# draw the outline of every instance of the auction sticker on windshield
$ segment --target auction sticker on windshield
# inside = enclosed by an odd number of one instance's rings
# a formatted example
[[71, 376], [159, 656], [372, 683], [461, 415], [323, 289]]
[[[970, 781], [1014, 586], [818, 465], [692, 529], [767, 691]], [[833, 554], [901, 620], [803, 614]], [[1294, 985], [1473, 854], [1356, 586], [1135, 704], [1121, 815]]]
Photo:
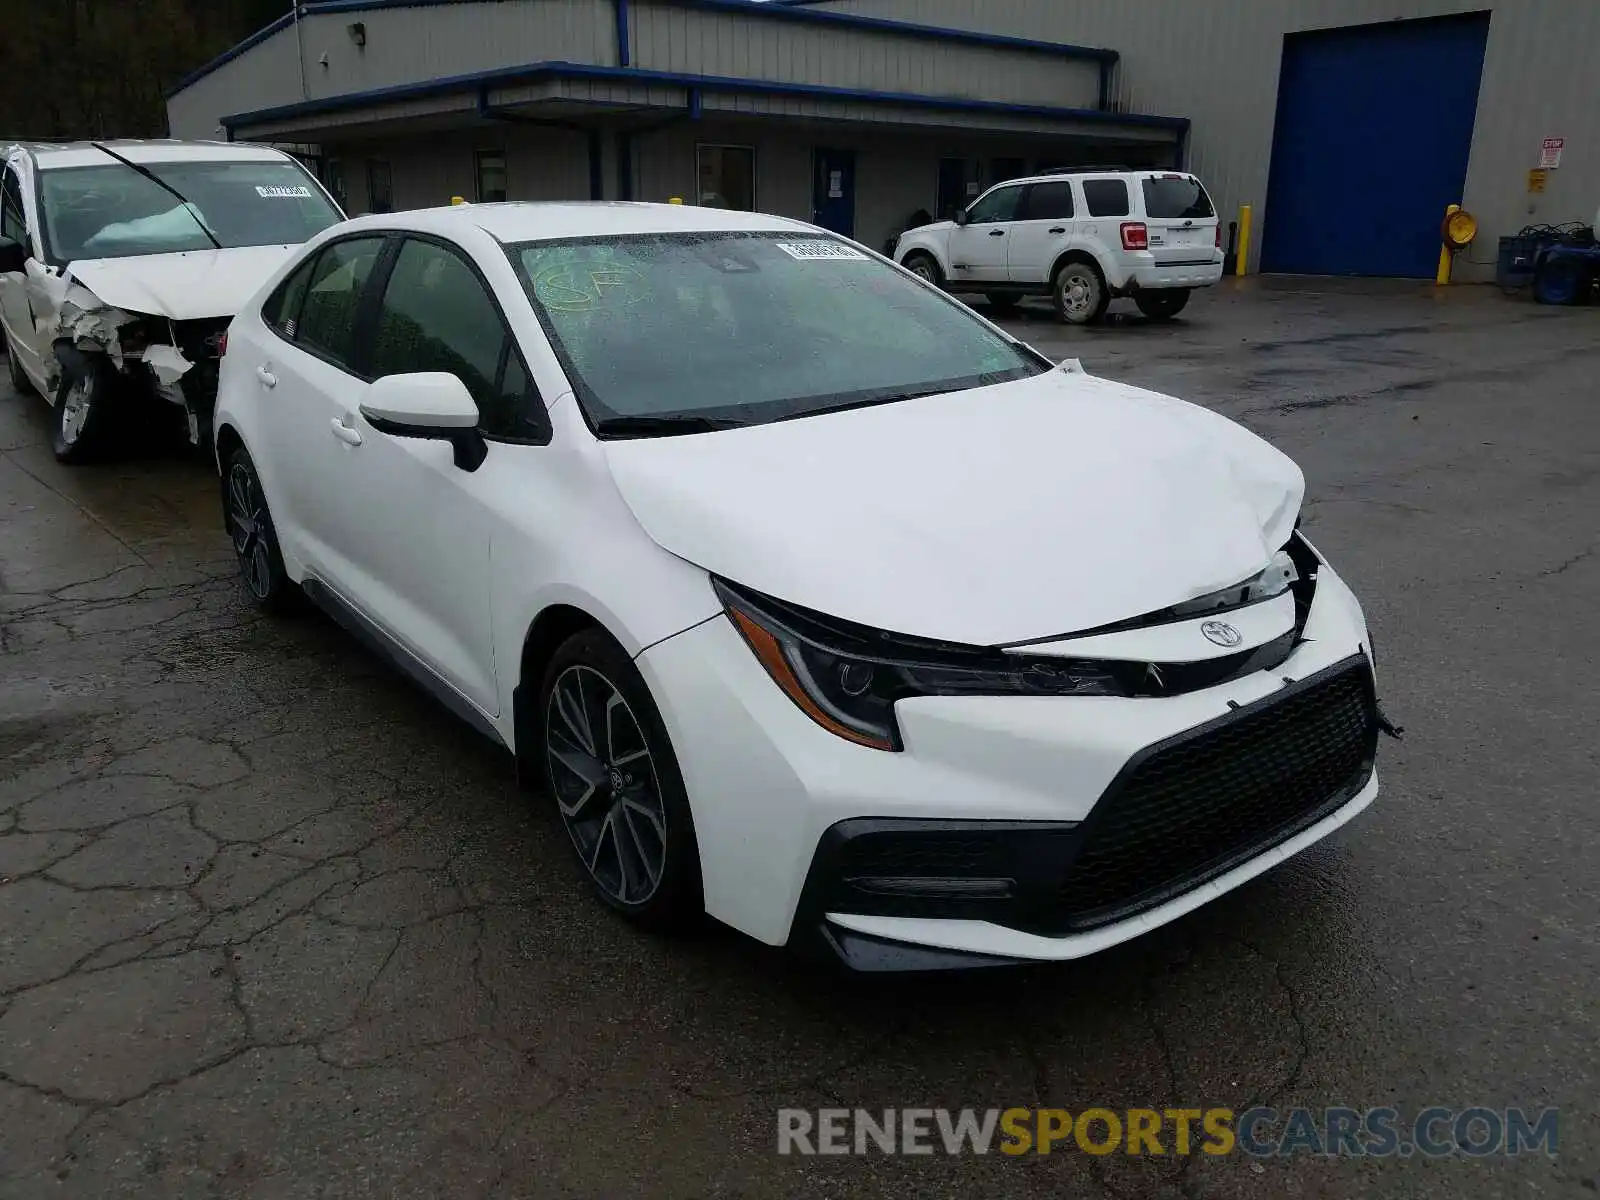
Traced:
[[819, 260], [868, 261], [868, 256], [842, 243], [824, 240], [814, 240], [802, 242], [778, 242], [774, 243], [778, 249], [796, 260], [805, 261]]
[[254, 188], [261, 198], [311, 198], [312, 194], [308, 186], [303, 185], [295, 186], [271, 185], [266, 186], [258, 185]]

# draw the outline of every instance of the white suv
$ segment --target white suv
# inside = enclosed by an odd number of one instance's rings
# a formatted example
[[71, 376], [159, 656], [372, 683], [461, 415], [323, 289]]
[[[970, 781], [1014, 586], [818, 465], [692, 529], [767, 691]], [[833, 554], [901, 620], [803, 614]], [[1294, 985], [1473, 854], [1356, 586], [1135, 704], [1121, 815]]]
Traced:
[[1111, 299], [1130, 296], [1146, 316], [1165, 321], [1183, 309], [1193, 288], [1216, 285], [1224, 270], [1219, 225], [1211, 199], [1197, 177], [1182, 172], [1114, 170], [1059, 173], [1008, 181], [991, 188], [954, 219], [910, 230], [899, 239], [894, 258], [920, 276], [951, 291], [984, 293], [992, 306], [1004, 312], [1028, 295], [1050, 296], [1062, 320], [1079, 325], [1099, 321]]
[[294, 158], [270, 147], [210, 142], [122, 141], [103, 143], [17, 145], [5, 152], [0, 179], [0, 320], [12, 384], [19, 392], [36, 389], [54, 406], [53, 449], [61, 462], [81, 462], [110, 447], [125, 417], [181, 427], [191, 445], [209, 452], [220, 356], [227, 325], [242, 304], [274, 273], [295, 246], [344, 218], [334, 200]]

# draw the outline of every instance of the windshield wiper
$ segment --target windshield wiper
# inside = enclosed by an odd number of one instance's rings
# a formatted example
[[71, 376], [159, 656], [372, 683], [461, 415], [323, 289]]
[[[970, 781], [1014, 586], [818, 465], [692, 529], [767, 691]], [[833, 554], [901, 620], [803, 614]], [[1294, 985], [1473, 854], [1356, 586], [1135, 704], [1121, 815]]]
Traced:
[[660, 415], [656, 416], [626, 416], [604, 419], [596, 423], [595, 432], [603, 438], [619, 438], [672, 436], [723, 430], [742, 427], [747, 423], [742, 421], [695, 415]]
[[173, 186], [142, 165], [134, 162], [115, 152], [99, 142], [90, 142], [94, 147], [152, 182], [176, 198], [217, 250], [225, 249], [221, 243], [201, 218], [191, 202]]

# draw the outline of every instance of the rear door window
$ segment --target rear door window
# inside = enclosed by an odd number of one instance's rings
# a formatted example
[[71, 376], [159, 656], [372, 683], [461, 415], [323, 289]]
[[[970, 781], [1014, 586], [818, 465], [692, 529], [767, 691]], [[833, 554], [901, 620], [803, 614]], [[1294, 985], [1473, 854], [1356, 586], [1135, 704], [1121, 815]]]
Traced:
[[337, 241], [324, 249], [313, 267], [299, 317], [295, 338], [298, 344], [352, 373], [360, 374], [355, 352], [356, 320], [366, 285], [384, 242], [383, 236]]
[[1070, 181], [1032, 184], [1020, 220], [1058, 220], [1069, 219], [1074, 216], [1074, 205]]
[[1097, 217], [1129, 216], [1129, 194], [1126, 181], [1121, 179], [1093, 179], [1083, 181], [1082, 186], [1088, 215]]
[[1191, 177], [1175, 175], [1143, 179], [1142, 186], [1146, 216], [1153, 219], [1203, 219], [1215, 217], [1215, 212], [1209, 197], [1199, 181]]

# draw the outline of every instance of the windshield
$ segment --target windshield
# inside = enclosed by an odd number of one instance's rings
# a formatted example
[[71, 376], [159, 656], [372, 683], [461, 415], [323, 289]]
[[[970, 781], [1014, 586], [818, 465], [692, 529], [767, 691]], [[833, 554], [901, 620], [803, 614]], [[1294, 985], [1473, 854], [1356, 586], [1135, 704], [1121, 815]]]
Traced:
[[523, 244], [509, 248], [537, 312], [592, 422], [638, 433], [662, 418], [704, 417], [721, 427], [793, 418], [835, 409], [995, 384], [1040, 373], [1049, 365], [984, 325], [957, 303], [842, 241], [807, 233], [717, 233], [593, 238]]
[[199, 223], [203, 222], [224, 248], [300, 243], [343, 218], [299, 165], [282, 161], [197, 161], [142, 164], [190, 201], [186, 207], [175, 196], [126, 165], [109, 160], [103, 165], [53, 169], [40, 172], [44, 232], [51, 257], [63, 262], [216, 248]]
[[1209, 196], [1197, 180], [1191, 177], [1176, 175], [1168, 175], [1144, 179], [1142, 184], [1147, 217], [1157, 219], [1198, 219], [1209, 218], [1215, 215]]

